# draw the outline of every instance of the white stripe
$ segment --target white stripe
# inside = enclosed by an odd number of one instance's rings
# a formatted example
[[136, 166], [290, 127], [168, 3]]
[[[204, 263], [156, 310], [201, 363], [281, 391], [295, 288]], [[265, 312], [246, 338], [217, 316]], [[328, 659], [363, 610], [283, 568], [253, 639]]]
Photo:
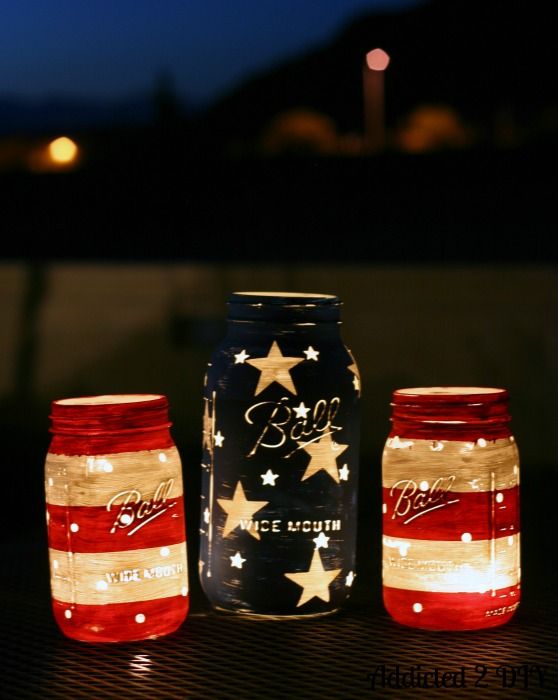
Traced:
[[410, 590], [453, 593], [466, 592], [485, 592], [515, 585], [519, 582], [519, 571], [517, 563], [519, 555], [520, 538], [518, 534], [489, 540], [481, 540], [468, 542], [452, 541], [421, 540], [383, 536], [383, 582], [386, 586]]

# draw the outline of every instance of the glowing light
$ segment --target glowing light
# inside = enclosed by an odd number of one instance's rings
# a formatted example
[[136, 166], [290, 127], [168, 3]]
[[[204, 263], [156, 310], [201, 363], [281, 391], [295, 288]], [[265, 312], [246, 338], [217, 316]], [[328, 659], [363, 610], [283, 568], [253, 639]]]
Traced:
[[120, 522], [125, 525], [129, 525], [132, 520], [132, 517], [128, 514], [124, 513], [120, 518]]
[[388, 66], [390, 61], [390, 57], [382, 48], [377, 48], [372, 50], [366, 54], [366, 63], [369, 69], [376, 71], [384, 71]]
[[482, 448], [486, 447], [487, 445], [487, 441], [483, 438], [479, 438], [477, 441], [477, 445]]
[[59, 568], [59, 562], [57, 560], [53, 560], [53, 567], [55, 570]]
[[99, 591], [104, 591], [108, 589], [108, 583], [104, 580], [99, 580], [96, 584], [96, 589]]
[[49, 477], [48, 480], [48, 486], [51, 487], [52, 487], [54, 483], [53, 479]]
[[161, 452], [158, 457], [160, 462], [162, 462], [163, 463], [167, 461], [167, 456], [163, 453]]
[[76, 159], [78, 151], [77, 145], [74, 141], [67, 137], [60, 137], [51, 142], [48, 147], [48, 151], [50, 158], [54, 163], [61, 164], [67, 164], [71, 163]]
[[167, 547], [162, 547], [160, 550], [160, 555], [163, 557], [168, 557], [170, 553], [170, 549]]
[[419, 489], [422, 491], [426, 491], [429, 489], [429, 485], [428, 481], [424, 480], [425, 481], [421, 481], [419, 485]]
[[76, 533], [79, 531], [79, 525], [76, 523], [72, 523], [71, 522], [70, 527], [71, 532]]
[[467, 532], [466, 532], [461, 535], [461, 539], [464, 543], [468, 543], [472, 541], [472, 537], [471, 533]]
[[146, 618], [144, 614], [139, 613], [139, 614], [136, 615], [135, 618], [136, 623], [140, 624], [144, 623]]
[[504, 501], [504, 495], [501, 493], [497, 493], [496, 496], [496, 502], [501, 503]]
[[382, 506], [382, 513], [385, 514], [387, 513], [387, 504], [384, 503]]
[[188, 593], [188, 590], [186, 586], [183, 586], [181, 589], [181, 595], [184, 597], [186, 597]]
[[418, 603], [414, 603], [412, 607], [413, 611], [413, 612], [418, 613], [422, 612], [423, 608], [422, 604], [417, 602]]
[[66, 619], [70, 619], [72, 618], [72, 614], [71, 610], [65, 610], [64, 615]]

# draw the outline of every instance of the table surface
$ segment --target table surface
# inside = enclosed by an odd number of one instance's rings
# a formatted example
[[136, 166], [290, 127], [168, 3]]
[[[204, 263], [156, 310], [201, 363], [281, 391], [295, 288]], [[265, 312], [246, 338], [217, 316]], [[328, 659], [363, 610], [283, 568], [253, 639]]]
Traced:
[[[401, 627], [390, 620], [381, 604], [378, 522], [361, 509], [358, 558], [359, 568], [351, 599], [343, 612], [309, 620], [258, 620], [210, 611], [196, 581], [192, 580], [192, 610], [180, 630], [162, 639], [115, 645], [89, 645], [64, 638], [55, 625], [50, 608], [46, 545], [43, 532], [14, 536], [3, 544], [3, 561], [0, 594], [2, 614], [0, 693], [1, 698], [239, 698], [293, 698], [304, 700], [318, 698], [389, 698], [400, 700], [419, 697], [484, 698], [558, 698], [558, 571], [554, 538], [556, 531], [554, 512], [540, 500], [557, 491], [556, 470], [541, 470], [537, 477], [524, 480], [522, 503], [522, 545], [523, 601], [511, 623], [491, 630], [458, 633], [428, 632]], [[422, 671], [463, 672], [463, 676], [446, 676], [446, 684], [465, 682], [465, 687], [391, 688], [397, 666], [402, 672], [420, 664]], [[376, 672], [376, 683], [372, 689], [369, 674]]]

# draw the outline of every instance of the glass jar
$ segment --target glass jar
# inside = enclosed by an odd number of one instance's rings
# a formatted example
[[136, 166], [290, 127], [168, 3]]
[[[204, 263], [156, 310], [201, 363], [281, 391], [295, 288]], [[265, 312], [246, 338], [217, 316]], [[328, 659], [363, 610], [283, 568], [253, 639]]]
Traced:
[[333, 612], [347, 599], [355, 574], [360, 379], [355, 360], [340, 339], [340, 301], [336, 296], [304, 293], [238, 292], [229, 299], [228, 334], [211, 358], [205, 384], [204, 439], [200, 567], [202, 587], [215, 608], [263, 616], [307, 616]]
[[519, 453], [509, 427], [508, 394], [504, 389], [467, 387], [402, 388], [393, 393], [392, 428], [383, 453], [383, 594], [385, 607], [391, 616], [401, 624], [433, 630], [467, 630], [496, 626], [509, 621], [518, 606], [520, 598]]
[[55, 619], [64, 634], [75, 639], [92, 642], [115, 642], [153, 638], [172, 632], [184, 621], [189, 605], [181, 461], [169, 431], [167, 398], [159, 395], [106, 395], [58, 400], [52, 403], [52, 440], [46, 460], [45, 480], [52, 601]]

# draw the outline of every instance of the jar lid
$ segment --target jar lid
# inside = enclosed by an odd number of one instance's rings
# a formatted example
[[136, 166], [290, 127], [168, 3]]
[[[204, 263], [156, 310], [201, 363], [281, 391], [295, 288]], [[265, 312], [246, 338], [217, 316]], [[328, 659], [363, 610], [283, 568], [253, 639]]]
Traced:
[[507, 389], [488, 387], [443, 386], [439, 387], [422, 387], [398, 389], [392, 393], [392, 434], [400, 433], [410, 437], [456, 437], [456, 439], [468, 439], [473, 435], [492, 437], [505, 437], [510, 435], [509, 425], [510, 417], [508, 408], [509, 396]]
[[303, 323], [339, 321], [341, 301], [337, 296], [329, 294], [299, 292], [239, 291], [232, 294], [228, 299], [229, 311], [228, 316], [230, 320], [239, 321], [267, 321]]
[[51, 432], [56, 434], [77, 435], [98, 435], [121, 434], [134, 431], [145, 431], [160, 430], [171, 426], [168, 417], [168, 400], [164, 395], [142, 394], [117, 394], [59, 399], [51, 403]]

